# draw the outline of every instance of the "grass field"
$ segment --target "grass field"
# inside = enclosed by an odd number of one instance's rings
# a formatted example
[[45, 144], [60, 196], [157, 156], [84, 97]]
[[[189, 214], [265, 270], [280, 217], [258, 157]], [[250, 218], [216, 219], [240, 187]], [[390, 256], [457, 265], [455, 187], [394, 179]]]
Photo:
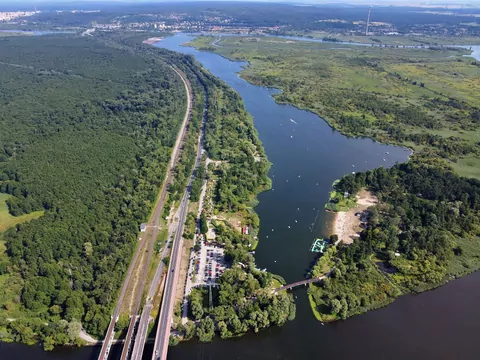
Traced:
[[323, 118], [334, 128], [350, 136], [367, 136], [382, 142], [399, 144], [413, 148], [415, 152], [440, 157], [450, 164], [460, 175], [480, 178], [480, 96], [480, 63], [467, 56], [470, 52], [466, 49], [454, 48], [435, 49], [386, 48], [328, 43], [318, 43], [271, 37], [246, 36], [217, 38], [211, 36], [197, 38], [189, 44], [201, 50], [215, 52], [230, 59], [248, 61], [251, 65], [241, 72], [241, 77], [254, 84], [279, 88], [283, 92], [275, 96], [277, 101], [313, 111]]
[[27, 214], [21, 216], [15, 217], [9, 214], [8, 208], [6, 202], [10, 195], [0, 193], [0, 234], [6, 230], [10, 227], [14, 226], [17, 224], [26, 222], [31, 220], [36, 219], [43, 215], [44, 211], [38, 211]]

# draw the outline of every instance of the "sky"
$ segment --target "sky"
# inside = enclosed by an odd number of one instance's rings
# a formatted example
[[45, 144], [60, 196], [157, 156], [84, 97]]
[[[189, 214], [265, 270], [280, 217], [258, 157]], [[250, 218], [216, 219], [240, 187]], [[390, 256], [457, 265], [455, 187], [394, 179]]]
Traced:
[[[383, 4], [387, 5], [396, 4], [440, 4], [444, 5], [449, 4], [468, 4], [480, 6], [480, 0], [236, 0], [239, 1], [260, 1], [264, 2], [295, 3], [314, 4], [337, 3], [364, 4]], [[9, 8], [15, 4], [19, 5], [52, 4], [70, 4], [74, 3], [79, 5], [79, 9], [82, 3], [150, 3], [173, 2], [182, 2], [182, 0], [102, 0], [18, 0], [14, 1], [10, 0], [0, 0], [0, 12], [1, 10], [1, 5], [8, 5]], [[227, 0], [206, 0], [209, 1], [229, 1]], [[189, 1], [207, 1], [205, 0], [186, 0]]]

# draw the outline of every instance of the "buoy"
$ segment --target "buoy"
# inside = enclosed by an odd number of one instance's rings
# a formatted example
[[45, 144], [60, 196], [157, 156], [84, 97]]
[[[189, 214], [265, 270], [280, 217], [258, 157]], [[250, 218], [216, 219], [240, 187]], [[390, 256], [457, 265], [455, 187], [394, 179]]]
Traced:
[[293, 136], [289, 136], [292, 138], [293, 138]]
[[272, 229], [272, 233], [274, 230], [275, 229]]
[[288, 226], [289, 229], [292, 227]]
[[296, 221], [295, 219], [295, 223], [298, 223], [297, 219]]
[[354, 167], [356, 166], [352, 164], [352, 167]]

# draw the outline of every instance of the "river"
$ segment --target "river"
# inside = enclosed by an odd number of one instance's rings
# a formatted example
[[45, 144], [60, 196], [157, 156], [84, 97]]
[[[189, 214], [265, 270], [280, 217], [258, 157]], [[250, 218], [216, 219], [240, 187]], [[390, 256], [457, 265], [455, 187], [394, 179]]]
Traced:
[[[241, 95], [258, 131], [269, 159], [273, 164], [269, 175], [272, 180], [273, 190], [260, 194], [257, 210], [261, 220], [260, 243], [256, 252], [256, 260], [259, 267], [281, 275], [289, 282], [301, 280], [313, 258], [309, 248], [314, 238], [329, 235], [329, 215], [322, 210], [334, 180], [353, 171], [363, 171], [381, 166], [392, 166], [397, 162], [407, 161], [409, 153], [406, 149], [380, 144], [369, 139], [348, 138], [333, 130], [319, 116], [292, 106], [276, 104], [272, 97], [276, 90], [251, 85], [237, 75], [247, 63], [233, 62], [213, 53], [203, 52], [180, 45], [193, 38], [180, 34], [160, 41], [156, 46], [192, 55], [212, 73], [223, 80]], [[248, 334], [238, 339], [216, 340], [209, 344], [187, 342], [169, 350], [169, 360], [194, 359], [224, 360], [243, 359], [253, 360], [288, 359], [306, 360], [315, 359], [376, 359], [382, 357], [393, 359], [477, 359], [480, 349], [477, 339], [480, 329], [480, 272], [447, 284], [436, 290], [418, 295], [406, 295], [387, 307], [342, 321], [323, 326], [313, 317], [304, 288], [294, 290], [297, 307], [296, 319], [279, 328], [271, 328], [258, 334]], [[79, 360], [96, 359], [99, 348], [70, 349], [65, 347], [46, 354], [39, 348], [16, 344], [0, 344], [0, 359], [17, 360], [31, 357], [40, 360], [66, 359]], [[118, 358], [120, 348], [114, 347], [111, 358]], [[150, 359], [148, 350], [143, 358]], [[151, 344], [147, 348], [151, 353]]]

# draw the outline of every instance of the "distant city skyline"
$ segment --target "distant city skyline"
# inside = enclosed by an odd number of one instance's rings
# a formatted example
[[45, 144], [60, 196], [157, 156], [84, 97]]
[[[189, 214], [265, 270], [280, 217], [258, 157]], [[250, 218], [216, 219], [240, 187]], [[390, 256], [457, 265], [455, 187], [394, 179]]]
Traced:
[[332, 5], [337, 4], [340, 6], [350, 5], [355, 6], [401, 6], [422, 8], [465, 9], [470, 9], [478, 10], [480, 7], [480, 0], [436, 0], [432, 1], [424, 0], [417, 1], [413, 0], [165, 0], [84, 0], [18, 0], [14, 2], [11, 0], [0, 0], [0, 12], [31, 11], [35, 8], [40, 11], [84, 9], [101, 9], [110, 6], [145, 5], [150, 4], [177, 4], [189, 2], [241, 2], [281, 4], [302, 5]]

